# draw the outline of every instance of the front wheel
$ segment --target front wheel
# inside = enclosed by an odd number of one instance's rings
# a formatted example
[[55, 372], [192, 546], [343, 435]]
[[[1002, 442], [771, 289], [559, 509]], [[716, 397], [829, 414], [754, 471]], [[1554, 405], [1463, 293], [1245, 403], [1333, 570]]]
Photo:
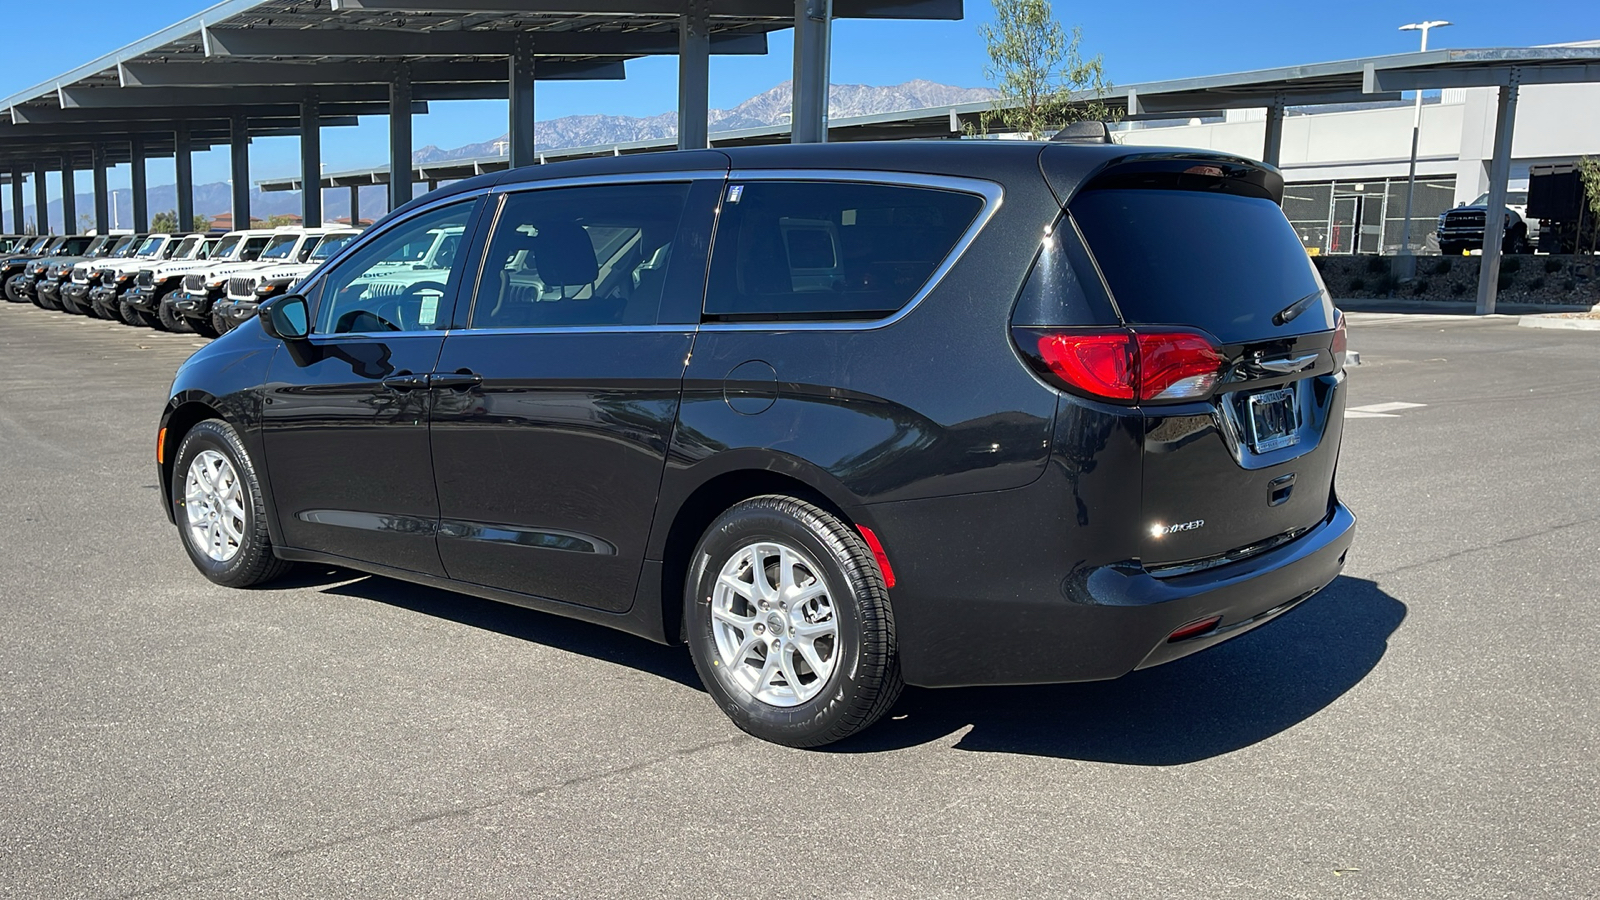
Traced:
[[685, 619], [689, 649], [707, 690], [737, 726], [760, 739], [795, 747], [815, 747], [838, 741], [871, 725], [891, 707], [903, 687], [896, 649], [894, 621], [882, 575], [861, 536], [835, 516], [818, 506], [790, 497], [764, 496], [740, 502], [721, 515], [704, 534], [695, 550], [685, 588]]
[[179, 334], [192, 333], [193, 329], [187, 317], [177, 312], [169, 298], [171, 291], [156, 299], [157, 317], [160, 327], [170, 332]]
[[259, 481], [253, 463], [234, 429], [221, 420], [209, 419], [196, 424], [183, 439], [174, 465], [171, 502], [186, 552], [203, 575], [215, 583], [231, 587], [248, 587], [278, 578], [293, 565], [273, 555], [266, 523], [266, 511]]

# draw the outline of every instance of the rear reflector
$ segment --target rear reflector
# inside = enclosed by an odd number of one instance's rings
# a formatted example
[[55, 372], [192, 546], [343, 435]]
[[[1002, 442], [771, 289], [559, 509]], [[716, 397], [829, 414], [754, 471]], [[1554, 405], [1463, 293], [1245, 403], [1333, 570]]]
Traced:
[[1342, 371], [1345, 366], [1347, 347], [1347, 334], [1345, 317], [1341, 311], [1337, 316], [1337, 321], [1330, 348], [1335, 362], [1335, 371]]
[[859, 530], [873, 555], [881, 571], [886, 588], [893, 588], [896, 582], [895, 575], [886, 553], [879, 539], [871, 529], [863, 525], [857, 525]]
[[1124, 402], [1195, 400], [1208, 397], [1222, 375], [1224, 360], [1214, 341], [1202, 333], [1141, 328], [1093, 329], [1045, 329], [1015, 328], [1015, 341], [1039, 371], [1067, 390], [1100, 399]]
[[1211, 617], [1180, 627], [1169, 635], [1167, 642], [1177, 642], [1204, 634], [1211, 631], [1222, 619], [1220, 615]]

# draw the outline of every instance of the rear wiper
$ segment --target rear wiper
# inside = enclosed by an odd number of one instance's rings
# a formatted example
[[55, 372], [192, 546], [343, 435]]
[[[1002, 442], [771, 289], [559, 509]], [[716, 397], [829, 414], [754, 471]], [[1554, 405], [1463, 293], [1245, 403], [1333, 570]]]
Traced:
[[1322, 290], [1318, 289], [1296, 301], [1277, 313], [1272, 318], [1272, 322], [1278, 326], [1284, 325], [1296, 318], [1308, 309], [1322, 294]]

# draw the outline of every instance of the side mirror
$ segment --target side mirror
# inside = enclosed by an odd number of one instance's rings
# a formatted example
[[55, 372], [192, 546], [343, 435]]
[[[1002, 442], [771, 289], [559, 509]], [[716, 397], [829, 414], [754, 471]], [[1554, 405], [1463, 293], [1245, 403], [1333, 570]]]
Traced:
[[309, 314], [306, 299], [299, 294], [288, 294], [268, 301], [259, 307], [258, 314], [263, 330], [272, 337], [286, 341], [304, 340], [309, 335]]

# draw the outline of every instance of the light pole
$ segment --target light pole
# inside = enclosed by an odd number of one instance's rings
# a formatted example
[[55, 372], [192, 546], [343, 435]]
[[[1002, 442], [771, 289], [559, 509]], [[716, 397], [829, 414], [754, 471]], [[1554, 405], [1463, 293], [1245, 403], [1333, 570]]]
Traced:
[[[1422, 90], [1415, 91], [1414, 117], [1408, 177], [1408, 181], [1402, 242], [1402, 278], [1409, 278], [1415, 275], [1415, 257], [1410, 243], [1411, 237], [1413, 203], [1420, 130], [1420, 116], [1422, 108]], [[1401, 25], [1399, 31], [1421, 31], [1421, 51], [1426, 51], [1429, 31], [1434, 28], [1452, 25], [1449, 21], [1435, 20]]]

